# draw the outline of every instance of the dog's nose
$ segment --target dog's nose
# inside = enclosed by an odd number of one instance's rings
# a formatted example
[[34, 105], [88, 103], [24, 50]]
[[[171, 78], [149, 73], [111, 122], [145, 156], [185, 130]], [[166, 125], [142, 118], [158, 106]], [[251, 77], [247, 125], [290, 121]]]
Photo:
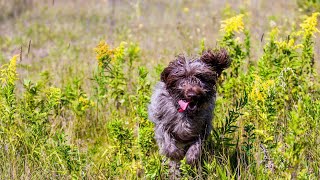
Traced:
[[186, 98], [191, 99], [196, 97], [198, 95], [195, 93], [196, 92], [190, 91], [186, 93]]

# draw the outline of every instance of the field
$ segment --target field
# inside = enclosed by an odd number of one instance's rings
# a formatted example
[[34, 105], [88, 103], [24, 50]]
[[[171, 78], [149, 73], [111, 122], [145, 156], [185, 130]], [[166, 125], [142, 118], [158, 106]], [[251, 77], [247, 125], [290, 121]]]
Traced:
[[191, 57], [198, 57], [204, 49], [226, 48], [232, 59], [232, 66], [222, 74], [218, 84], [218, 96], [213, 122], [213, 131], [204, 146], [201, 161], [197, 167], [191, 167], [183, 160], [181, 164], [181, 179], [320, 179], [320, 66], [320, 40], [319, 36], [320, 0], [273, 0], [269, 1], [247, 0], [205, 0], [201, 1], [183, 0], [151, 0], [147, 1], [133, 0], [72, 0], [66, 1], [0, 0], [0, 179], [169, 179], [168, 160], [159, 154], [154, 138], [153, 125], [148, 119], [147, 107], [154, 85], [158, 81], [163, 68], [179, 54], [185, 54]]

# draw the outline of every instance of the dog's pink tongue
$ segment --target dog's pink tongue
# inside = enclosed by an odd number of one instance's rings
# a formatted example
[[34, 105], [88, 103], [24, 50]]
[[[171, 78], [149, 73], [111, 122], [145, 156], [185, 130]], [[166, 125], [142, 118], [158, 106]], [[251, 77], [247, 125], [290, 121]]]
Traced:
[[189, 103], [190, 102], [186, 102], [182, 100], [179, 100], [178, 103], [180, 107], [178, 110], [180, 112], [181, 112], [185, 111]]

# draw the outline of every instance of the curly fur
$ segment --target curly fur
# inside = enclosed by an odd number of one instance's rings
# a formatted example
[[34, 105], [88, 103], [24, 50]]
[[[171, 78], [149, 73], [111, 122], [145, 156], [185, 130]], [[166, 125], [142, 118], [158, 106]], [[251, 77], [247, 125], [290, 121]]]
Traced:
[[[182, 160], [185, 156], [188, 164], [195, 165], [201, 155], [201, 144], [210, 132], [212, 128], [213, 111], [215, 106], [216, 92], [216, 82], [222, 71], [230, 66], [231, 61], [226, 50], [222, 49], [221, 50], [213, 51], [210, 50], [204, 51], [200, 58], [189, 60], [185, 57], [180, 55], [165, 68], [161, 74], [161, 80], [155, 87], [148, 110], [149, 114], [149, 118], [155, 125], [155, 138], [158, 144], [161, 153], [176, 162]], [[178, 100], [183, 100], [189, 102], [187, 109], [182, 112], [178, 112], [179, 107]]]

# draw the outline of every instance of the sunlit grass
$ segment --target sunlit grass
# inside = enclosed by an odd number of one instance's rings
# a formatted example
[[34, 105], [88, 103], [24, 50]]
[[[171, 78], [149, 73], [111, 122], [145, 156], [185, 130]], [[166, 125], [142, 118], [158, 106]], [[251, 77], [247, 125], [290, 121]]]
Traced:
[[[158, 1], [126, 3], [116, 1], [113, 12], [112, 1], [95, 1], [89, 2], [69, 1], [64, 4], [56, 0], [55, 4], [35, 3], [33, 8], [22, 11], [17, 18], [2, 20], [4, 33], [0, 35], [0, 83], [0, 179], [48, 179], [78, 179], [82, 178], [95, 179], [141, 179], [168, 178], [167, 158], [160, 156], [154, 139], [153, 125], [148, 119], [147, 109], [153, 84], [158, 80], [162, 67], [176, 55], [181, 52], [196, 55], [204, 49], [222, 45], [228, 50], [233, 60], [231, 68], [224, 73], [219, 81], [217, 105], [213, 122], [214, 128], [212, 135], [206, 143], [200, 167], [192, 168], [183, 161], [181, 167], [182, 177], [186, 179], [196, 178], [221, 179], [276, 179], [318, 179], [320, 157], [319, 144], [320, 94], [316, 63], [317, 12], [302, 19], [272, 15], [269, 19], [256, 12], [255, 6], [247, 2], [242, 5], [235, 3], [235, 7], [225, 6], [217, 1], [199, 2], [188, 1], [176, 4], [168, 1]], [[261, 3], [262, 10], [270, 12], [268, 3]], [[281, 2], [273, 7], [287, 9], [280, 6]], [[22, 57], [12, 56], [20, 53]]]

